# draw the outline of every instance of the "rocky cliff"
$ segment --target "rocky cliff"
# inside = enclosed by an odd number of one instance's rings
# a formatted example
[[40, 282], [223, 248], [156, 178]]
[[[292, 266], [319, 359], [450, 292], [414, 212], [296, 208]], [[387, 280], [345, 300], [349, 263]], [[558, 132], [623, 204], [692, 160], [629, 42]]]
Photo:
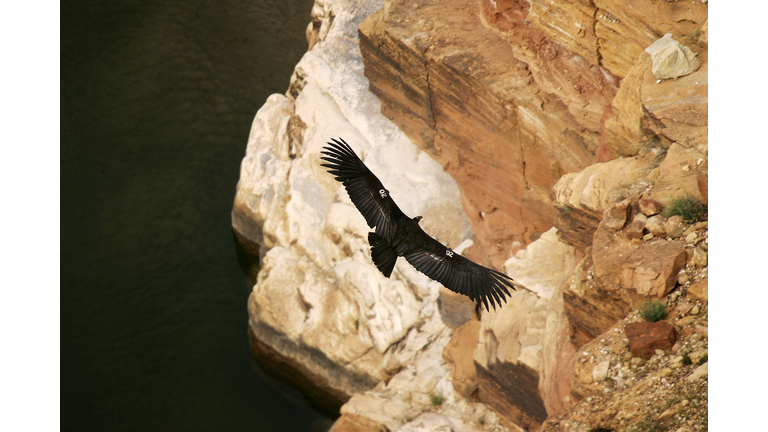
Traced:
[[[707, 182], [707, 3], [698, 2], [442, 1], [316, 1], [307, 33], [311, 48], [297, 66], [287, 95], [272, 95], [255, 117], [232, 213], [234, 233], [261, 267], [248, 305], [253, 356], [265, 368], [298, 388], [320, 409], [341, 414], [333, 430], [562, 430], [706, 430], [707, 348]], [[337, 183], [319, 165], [319, 150], [330, 137], [344, 137], [385, 184], [406, 215], [422, 215], [425, 230], [464, 255], [510, 274], [521, 285], [502, 309], [488, 313], [417, 272], [405, 262], [398, 263], [391, 279], [384, 278], [370, 261], [366, 224]], [[638, 314], [661, 308], [660, 322], [646, 323]]]

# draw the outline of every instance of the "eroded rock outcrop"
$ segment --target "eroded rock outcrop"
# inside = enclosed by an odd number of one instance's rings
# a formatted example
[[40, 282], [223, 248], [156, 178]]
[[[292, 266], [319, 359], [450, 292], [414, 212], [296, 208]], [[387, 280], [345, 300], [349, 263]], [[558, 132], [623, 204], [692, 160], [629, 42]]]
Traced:
[[[297, 66], [287, 94], [271, 96], [254, 121], [233, 211], [233, 226], [238, 239], [262, 266], [248, 304], [253, 355], [264, 367], [300, 389], [322, 409], [342, 414], [332, 430], [561, 430], [620, 429], [653, 414], [655, 424], [676, 425], [676, 415], [702, 406], [702, 399], [687, 396], [706, 387], [708, 225], [666, 212], [680, 196], [707, 202], [707, 4], [532, 1], [433, 2], [317, 0], [307, 34], [311, 49]], [[329, 137], [343, 136], [386, 185], [406, 215], [422, 215], [425, 230], [466, 256], [514, 276], [518, 289], [502, 309], [488, 312], [438, 285], [403, 262], [388, 280], [372, 265], [365, 236], [369, 229], [342, 189], [319, 165], [318, 152]], [[635, 312], [651, 297], [666, 303], [674, 346], [661, 345], [635, 356], [623, 330], [640, 319]], [[658, 81], [647, 47], [668, 32], [694, 55], [701, 66], [685, 76]], [[670, 380], [691, 405], [674, 405], [658, 412], [641, 394], [658, 388], [649, 374]], [[702, 364], [677, 366], [679, 356]]]
[[378, 102], [368, 93], [355, 38], [357, 23], [379, 5], [360, 2], [323, 2], [316, 9], [325, 11], [322, 18], [336, 21], [297, 66], [288, 96], [272, 95], [255, 118], [241, 172], [233, 213], [233, 226], [238, 239], [261, 260], [261, 269], [248, 305], [255, 358], [263, 364], [285, 364], [295, 384], [316, 398], [331, 413], [356, 393], [360, 393], [391, 377], [435, 338], [433, 329], [425, 333], [418, 330], [437, 315], [438, 286], [406, 264], [397, 266], [391, 279], [384, 278], [371, 262], [365, 236], [369, 229], [338, 183], [320, 166], [319, 151], [330, 137], [344, 136], [390, 189], [405, 212], [425, 216], [422, 227], [455, 248], [468, 234], [468, 223], [461, 210], [459, 195], [453, 182], [437, 164], [410, 144], [391, 122], [380, 116]]

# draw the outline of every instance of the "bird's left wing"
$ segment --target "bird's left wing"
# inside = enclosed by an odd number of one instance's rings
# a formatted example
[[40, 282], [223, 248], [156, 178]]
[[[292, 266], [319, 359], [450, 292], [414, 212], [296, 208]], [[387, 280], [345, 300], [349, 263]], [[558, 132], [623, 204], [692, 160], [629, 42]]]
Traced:
[[351, 200], [364, 217], [369, 227], [374, 228], [377, 234], [388, 242], [392, 241], [396, 228], [396, 222], [398, 218], [404, 216], [378, 178], [370, 171], [347, 143], [342, 138], [332, 139], [333, 143], [328, 143], [321, 152], [321, 159], [329, 163], [321, 164], [321, 166], [328, 168], [330, 173], [334, 175], [336, 180], [342, 183], [346, 189]]
[[409, 252], [404, 255], [407, 261], [418, 270], [434, 280], [439, 282], [452, 291], [466, 295], [472, 300], [478, 302], [482, 301], [488, 311], [490, 303], [495, 309], [497, 304], [501, 306], [502, 300], [506, 303], [506, 296], [511, 296], [508, 288], [515, 289], [509, 276], [497, 271], [477, 264], [446, 247], [425, 233], [424, 238], [424, 246]]

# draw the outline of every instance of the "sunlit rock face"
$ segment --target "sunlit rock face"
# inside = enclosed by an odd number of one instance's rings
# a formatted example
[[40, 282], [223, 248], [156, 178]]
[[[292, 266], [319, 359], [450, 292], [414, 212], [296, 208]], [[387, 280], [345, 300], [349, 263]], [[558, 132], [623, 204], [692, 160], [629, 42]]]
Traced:
[[[321, 409], [342, 414], [332, 430], [538, 430], [592, 392], [585, 379], [624, 386], [625, 368], [635, 365], [616, 332], [616, 323], [628, 319], [649, 295], [692, 312], [675, 323], [695, 345], [706, 335], [706, 295], [707, 249], [707, 221], [692, 224], [662, 214], [662, 210], [683, 194], [707, 202], [707, 27], [705, 3], [651, 2], [478, 1], [317, 1], [307, 31], [311, 49], [297, 66], [286, 95], [272, 95], [254, 119], [232, 216], [236, 236], [250, 254], [260, 258], [261, 268], [248, 305], [253, 354], [262, 366], [303, 391]], [[319, 151], [331, 137], [343, 137], [382, 181], [406, 215], [424, 215], [421, 225], [427, 232], [468, 257], [514, 276], [518, 288], [502, 308], [489, 312], [442, 288], [401, 260], [388, 280], [371, 263], [365, 222], [341, 186], [320, 166]], [[653, 73], [653, 58], [643, 50], [667, 32], [691, 50], [701, 65], [676, 79], [659, 80]], [[643, 417], [632, 414], [621, 420], [631, 423]], [[609, 351], [618, 357], [605, 363]]]
[[[470, 219], [476, 242], [471, 254], [482, 263], [500, 267], [510, 254], [522, 248], [551, 227], [555, 216], [551, 206], [551, 188], [564, 173], [580, 170], [591, 163], [597, 144], [600, 119], [616, 88], [597, 68], [577, 59], [568, 66], [588, 74], [606, 89], [594, 98], [580, 93], [572, 111], [555, 96], [543, 92], [537, 76], [547, 85], [573, 93], [573, 88], [551, 80], [552, 75], [535, 54], [521, 48], [522, 40], [510, 42], [494, 22], [488, 22], [482, 2], [453, 1], [420, 2], [416, 8], [414, 3], [393, 1], [364, 21], [360, 27], [361, 49], [372, 91], [382, 102], [382, 112], [391, 119], [417, 144], [443, 165], [459, 185], [465, 210]], [[565, 57], [551, 57], [560, 63]]]
[[345, 190], [320, 164], [319, 151], [331, 137], [343, 137], [387, 187], [402, 210], [410, 216], [424, 215], [421, 225], [429, 233], [453, 248], [471, 235], [456, 184], [439, 164], [415, 147], [390, 121], [381, 115], [379, 102], [368, 90], [357, 45], [357, 24], [381, 5], [376, 2], [337, 1], [317, 3], [313, 15], [321, 22], [314, 46], [297, 66], [288, 95], [271, 95], [254, 120], [243, 164], [233, 211], [233, 226], [238, 237], [250, 252], [261, 257], [261, 268], [249, 302], [251, 336], [270, 348], [270, 358], [281, 356], [287, 365], [298, 365], [308, 381], [321, 382], [336, 409], [354, 393], [366, 390], [395, 372], [434, 337], [419, 330], [422, 326], [436, 315], [436, 302], [439, 286], [401, 260], [390, 279], [383, 277], [370, 260], [366, 222], [350, 202]]

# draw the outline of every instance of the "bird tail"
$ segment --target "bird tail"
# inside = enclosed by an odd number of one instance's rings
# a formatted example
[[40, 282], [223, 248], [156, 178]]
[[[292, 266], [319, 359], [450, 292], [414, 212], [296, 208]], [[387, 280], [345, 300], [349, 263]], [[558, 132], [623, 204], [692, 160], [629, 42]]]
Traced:
[[379, 236], [374, 232], [369, 232], [368, 236], [368, 240], [371, 247], [371, 255], [374, 263], [384, 276], [390, 277], [398, 257], [394, 249], [391, 244]]

